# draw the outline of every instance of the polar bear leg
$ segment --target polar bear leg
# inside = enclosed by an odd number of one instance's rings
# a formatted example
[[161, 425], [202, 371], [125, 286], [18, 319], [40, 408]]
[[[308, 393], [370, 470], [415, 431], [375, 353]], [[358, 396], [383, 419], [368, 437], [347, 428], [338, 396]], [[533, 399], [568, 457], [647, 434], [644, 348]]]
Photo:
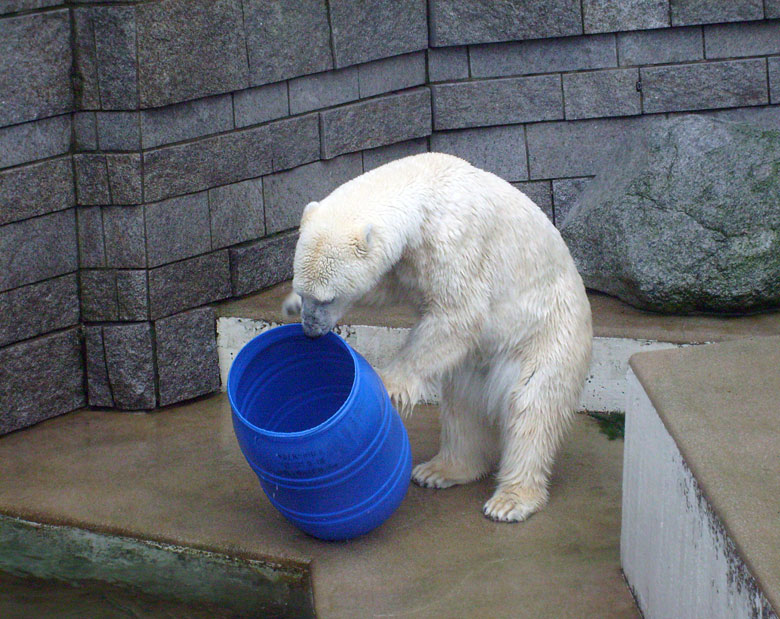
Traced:
[[573, 406], [568, 402], [570, 394], [566, 393], [564, 377], [549, 368], [538, 367], [534, 375], [510, 401], [503, 423], [501, 460], [497, 477], [499, 484], [493, 496], [483, 507], [483, 513], [492, 520], [507, 522], [522, 521], [545, 505], [548, 498], [547, 486], [555, 454], [572, 415]]
[[473, 481], [487, 475], [496, 463], [499, 449], [498, 430], [487, 417], [483, 395], [484, 379], [476, 369], [461, 368], [442, 381], [442, 390], [440, 412], [441, 432], [439, 453], [429, 461], [414, 467], [412, 475], [413, 481], [420, 486], [435, 488], [444, 488]]

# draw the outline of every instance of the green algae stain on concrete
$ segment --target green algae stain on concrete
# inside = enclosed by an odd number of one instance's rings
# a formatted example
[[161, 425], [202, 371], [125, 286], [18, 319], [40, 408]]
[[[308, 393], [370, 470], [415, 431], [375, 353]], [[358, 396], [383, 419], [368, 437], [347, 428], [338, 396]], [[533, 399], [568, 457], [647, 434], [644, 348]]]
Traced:
[[30, 576], [39, 579], [56, 579], [74, 584], [99, 582], [133, 588], [161, 599], [176, 600], [187, 603], [212, 605], [244, 615], [309, 617], [314, 615], [310, 576], [307, 566], [233, 557], [209, 551], [120, 536], [108, 535], [73, 527], [43, 524], [0, 515], [0, 570], [19, 576]]
[[615, 412], [590, 412], [586, 413], [597, 422], [601, 433], [605, 434], [609, 440], [624, 439], [625, 431], [625, 413]]

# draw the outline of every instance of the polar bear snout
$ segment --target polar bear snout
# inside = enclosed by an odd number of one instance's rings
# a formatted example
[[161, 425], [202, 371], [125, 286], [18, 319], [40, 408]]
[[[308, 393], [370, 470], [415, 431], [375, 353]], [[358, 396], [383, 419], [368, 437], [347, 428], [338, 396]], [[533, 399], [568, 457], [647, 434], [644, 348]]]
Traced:
[[304, 299], [302, 304], [301, 319], [303, 330], [305, 335], [312, 338], [320, 337], [331, 331], [335, 326], [339, 316], [334, 313], [334, 303], [322, 303], [309, 299]]

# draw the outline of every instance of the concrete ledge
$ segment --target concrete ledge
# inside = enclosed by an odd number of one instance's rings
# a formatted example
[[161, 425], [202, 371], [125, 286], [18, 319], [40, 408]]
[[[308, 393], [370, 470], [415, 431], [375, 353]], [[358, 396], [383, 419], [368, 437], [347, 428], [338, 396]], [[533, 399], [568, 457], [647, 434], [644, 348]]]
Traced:
[[36, 523], [17, 518], [0, 515], [0, 570], [79, 584], [97, 581], [125, 586], [173, 601], [209, 604], [238, 613], [242, 616], [277, 616], [281, 615], [307, 617], [314, 615], [308, 566], [296, 566], [229, 556], [199, 549], [102, 533], [92, 530], [67, 526]]
[[[625, 379], [630, 356], [638, 352], [671, 348], [683, 345], [742, 338], [757, 335], [780, 335], [780, 313], [760, 314], [742, 317], [689, 316], [668, 316], [638, 310], [612, 297], [593, 292], [589, 296], [593, 315], [594, 329], [593, 360], [580, 404], [580, 409], [595, 411], [625, 411]], [[260, 332], [287, 321], [280, 312], [282, 302], [291, 289], [289, 281], [257, 294], [223, 303], [216, 307], [218, 319], [218, 347], [223, 388], [226, 384], [228, 370], [233, 359], [243, 345]], [[345, 315], [336, 331], [373, 365], [379, 368], [390, 360], [416, 321], [415, 313], [408, 307], [375, 309], [357, 308]]]
[[[616, 338], [655, 341], [673, 344], [693, 344], [708, 343], [755, 336], [780, 335], [780, 312], [755, 314], [746, 316], [670, 316], [636, 309], [611, 296], [596, 292], [589, 292], [595, 337]], [[218, 317], [242, 317], [277, 323], [290, 322], [281, 315], [281, 303], [291, 289], [291, 282], [288, 281], [252, 295], [218, 304], [216, 308]], [[414, 311], [401, 306], [378, 311], [374, 309], [356, 308], [343, 318], [342, 323], [395, 328], [413, 327], [416, 321]]]
[[621, 551], [622, 566], [642, 612], [648, 617], [775, 617], [780, 604], [780, 526], [780, 459], [778, 455], [777, 398], [780, 388], [780, 338], [753, 339], [636, 355], [631, 360], [624, 463]]

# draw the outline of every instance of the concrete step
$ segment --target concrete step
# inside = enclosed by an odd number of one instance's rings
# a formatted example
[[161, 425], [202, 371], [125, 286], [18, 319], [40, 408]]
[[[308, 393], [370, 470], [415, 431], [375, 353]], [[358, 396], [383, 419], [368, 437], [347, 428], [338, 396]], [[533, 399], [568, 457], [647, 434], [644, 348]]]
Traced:
[[[222, 394], [145, 415], [85, 409], [0, 438], [0, 569], [50, 579], [120, 582], [154, 595], [220, 606], [244, 616], [282, 616], [357, 617], [408, 615], [427, 617], [637, 617], [635, 605], [618, 569], [622, 441], [609, 441], [590, 417], [579, 414], [554, 468], [550, 504], [522, 525], [493, 523], [482, 516], [481, 507], [493, 491], [492, 479], [442, 491], [411, 486], [399, 510], [382, 526], [364, 537], [342, 543], [327, 543], [306, 536], [286, 522], [271, 506], [236, 445], [226, 395]], [[427, 460], [438, 451], [437, 409], [422, 405], [407, 422], [415, 463]]]
[[623, 570], [645, 617], [774, 618], [780, 610], [780, 405], [780, 337], [771, 337], [635, 355], [631, 361], [626, 427], [621, 552]]
[[[580, 403], [581, 410], [621, 412], [625, 411], [626, 379], [629, 357], [638, 352], [674, 348], [682, 346], [764, 335], [780, 335], [780, 313], [771, 313], [740, 317], [693, 316], [689, 317], [669, 316], [640, 311], [606, 295], [591, 293], [589, 297], [593, 314], [594, 338], [591, 368]], [[226, 386], [228, 370], [233, 359], [243, 345], [256, 335], [275, 326], [292, 321], [281, 316], [281, 303], [292, 288], [289, 281], [255, 295], [217, 305], [218, 320], [217, 327], [222, 384]], [[377, 368], [390, 361], [416, 320], [414, 313], [406, 307], [393, 307], [385, 309], [357, 308], [344, 317], [335, 331]]]

